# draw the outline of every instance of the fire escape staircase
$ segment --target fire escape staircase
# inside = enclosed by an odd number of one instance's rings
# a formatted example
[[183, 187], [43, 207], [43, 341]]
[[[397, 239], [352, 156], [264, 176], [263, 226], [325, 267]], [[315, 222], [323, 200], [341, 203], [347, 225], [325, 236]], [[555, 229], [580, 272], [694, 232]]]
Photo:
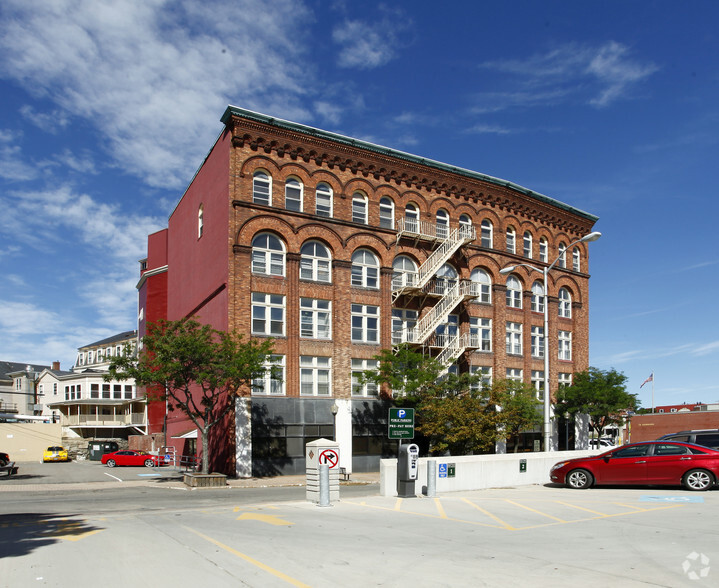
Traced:
[[[415, 273], [402, 274], [398, 283], [393, 283], [393, 301], [402, 295], [436, 294], [438, 293], [430, 282], [445, 263], [463, 246], [475, 239], [476, 233], [473, 226], [461, 225], [450, 232], [447, 227], [412, 219], [399, 219], [397, 239], [405, 237], [421, 240], [434, 240], [440, 243]], [[402, 334], [402, 339], [409, 343], [418, 344], [425, 343], [435, 332], [438, 326], [446, 322], [449, 315], [460, 302], [479, 295], [479, 285], [467, 280], [437, 280], [441, 287], [439, 293], [441, 297], [435, 306], [411, 329]], [[438, 358], [446, 369], [467, 349], [471, 347], [471, 337], [464, 335], [456, 335], [447, 338]]]

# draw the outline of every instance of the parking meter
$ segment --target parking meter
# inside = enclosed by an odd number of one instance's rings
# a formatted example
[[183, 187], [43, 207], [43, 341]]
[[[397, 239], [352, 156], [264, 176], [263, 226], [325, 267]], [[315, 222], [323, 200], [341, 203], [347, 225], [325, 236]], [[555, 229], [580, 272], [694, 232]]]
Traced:
[[398, 496], [403, 497], [415, 497], [415, 482], [418, 476], [419, 462], [419, 447], [415, 444], [409, 444], [407, 445], [401, 445], [399, 449], [397, 465], [397, 480]]

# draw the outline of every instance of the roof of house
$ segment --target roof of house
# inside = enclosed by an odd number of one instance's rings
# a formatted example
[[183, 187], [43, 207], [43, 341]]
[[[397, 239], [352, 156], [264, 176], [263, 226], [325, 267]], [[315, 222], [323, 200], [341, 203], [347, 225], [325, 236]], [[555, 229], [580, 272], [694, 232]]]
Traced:
[[4, 361], [0, 360], [0, 380], [11, 380], [13, 379], [7, 374], [25, 371], [28, 365], [34, 372], [38, 372], [38, 373], [51, 366], [44, 365], [23, 363]]
[[597, 221], [599, 217], [528, 189], [512, 182], [414, 155], [335, 133], [315, 128], [229, 105], [221, 118], [222, 124], [227, 124], [231, 116], [235, 116], [289, 130], [378, 153], [440, 170], [483, 181], [504, 187], [508, 187], [525, 195], [593, 221]]
[[114, 335], [105, 339], [88, 344], [81, 347], [78, 349], [85, 349], [93, 347], [96, 347], [113, 344], [134, 339], [138, 338], [137, 337], [137, 330], [128, 331]]

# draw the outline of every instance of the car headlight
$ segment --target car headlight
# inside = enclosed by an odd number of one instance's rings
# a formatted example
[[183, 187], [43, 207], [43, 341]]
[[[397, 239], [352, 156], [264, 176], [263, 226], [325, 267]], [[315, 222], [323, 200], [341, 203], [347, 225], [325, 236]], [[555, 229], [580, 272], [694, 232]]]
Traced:
[[563, 461], [556, 464], [551, 468], [550, 472], [552, 472], [564, 466], [568, 463], [570, 463], [567, 461]]

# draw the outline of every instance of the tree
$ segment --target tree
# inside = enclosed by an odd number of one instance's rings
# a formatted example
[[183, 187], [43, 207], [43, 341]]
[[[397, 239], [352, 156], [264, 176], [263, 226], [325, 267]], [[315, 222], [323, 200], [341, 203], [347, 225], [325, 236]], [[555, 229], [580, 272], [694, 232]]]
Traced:
[[260, 341], [253, 339], [243, 342], [241, 334], [218, 331], [191, 318], [174, 321], [161, 321], [149, 325], [147, 335], [143, 337], [140, 352], [135, 356], [127, 350], [122, 356], [113, 358], [105, 379], [112, 380], [133, 378], [138, 386], [146, 386], [151, 399], [166, 400], [170, 410], [177, 409], [185, 413], [201, 432], [202, 442], [202, 473], [209, 473], [209, 431], [233, 410], [235, 398], [251, 386], [254, 379], [265, 377], [267, 357], [271, 353], [273, 342], [269, 340]]
[[627, 378], [624, 374], [613, 369], [604, 371], [590, 366], [588, 370], [574, 374], [572, 385], [558, 390], [555, 413], [558, 417], [573, 416], [580, 414], [587, 414], [590, 418], [589, 427], [600, 437], [605, 427], [612, 424], [618, 424], [622, 422], [621, 413], [627, 410], [635, 410], [637, 406], [636, 394], [627, 393], [625, 383]]
[[444, 373], [442, 366], [434, 359], [426, 357], [407, 346], [400, 346], [392, 350], [383, 350], [376, 358], [380, 364], [376, 373], [367, 372], [364, 378], [378, 385], [386, 385], [393, 391], [395, 403], [400, 406], [416, 408], [417, 430], [429, 440], [430, 453], [470, 454], [491, 452], [497, 442], [505, 438], [506, 434], [517, 434], [522, 430], [533, 427], [540, 418], [533, 390], [520, 383], [501, 381], [490, 387], [482, 385], [481, 378], [467, 373], [460, 374]]

